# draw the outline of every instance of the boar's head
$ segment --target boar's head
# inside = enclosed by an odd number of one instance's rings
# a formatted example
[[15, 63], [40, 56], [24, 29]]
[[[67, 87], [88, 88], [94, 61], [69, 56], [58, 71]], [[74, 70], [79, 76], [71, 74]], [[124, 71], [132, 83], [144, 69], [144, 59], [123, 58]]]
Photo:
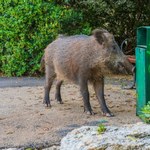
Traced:
[[116, 42], [113, 35], [106, 30], [102, 29], [97, 29], [93, 31], [93, 33], [96, 38], [96, 39], [99, 43], [99, 44], [103, 45], [105, 52], [105, 56], [102, 57], [106, 57], [105, 61], [105, 65], [112, 73], [123, 74], [130, 74], [132, 73], [133, 65], [128, 61], [127, 56], [124, 55], [124, 54]]

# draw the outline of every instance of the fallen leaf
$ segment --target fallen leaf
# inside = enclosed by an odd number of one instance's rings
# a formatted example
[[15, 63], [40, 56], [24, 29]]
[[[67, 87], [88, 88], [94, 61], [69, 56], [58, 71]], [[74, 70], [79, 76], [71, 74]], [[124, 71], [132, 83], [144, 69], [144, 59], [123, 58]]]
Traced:
[[15, 131], [10, 131], [5, 134], [13, 134], [14, 132]]
[[42, 130], [47, 131], [49, 131], [49, 129], [50, 128], [46, 127]]

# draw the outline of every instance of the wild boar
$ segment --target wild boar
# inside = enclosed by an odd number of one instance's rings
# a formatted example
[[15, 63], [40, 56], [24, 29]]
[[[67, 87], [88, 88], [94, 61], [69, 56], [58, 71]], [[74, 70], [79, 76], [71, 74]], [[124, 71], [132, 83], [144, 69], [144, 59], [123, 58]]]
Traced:
[[44, 102], [47, 106], [51, 106], [49, 93], [54, 79], [57, 78], [56, 91], [56, 96], [55, 94], [56, 99], [59, 103], [63, 103], [61, 97], [60, 89], [62, 84], [63, 80], [67, 79], [79, 85], [81, 94], [83, 98], [84, 107], [84, 111], [88, 114], [94, 114], [90, 104], [89, 96], [88, 83], [92, 83], [93, 86], [102, 111], [103, 115], [108, 116], [113, 116], [113, 113], [111, 113], [106, 104], [104, 96], [104, 77], [112, 74], [125, 73], [132, 73], [132, 66], [126, 57], [120, 49], [115, 40], [113, 35], [104, 29], [95, 29], [90, 36], [84, 35], [66, 36], [62, 36], [58, 38], [50, 44], [49, 44], [45, 50], [44, 56], [45, 68], [45, 77], [46, 75], [45, 87]]

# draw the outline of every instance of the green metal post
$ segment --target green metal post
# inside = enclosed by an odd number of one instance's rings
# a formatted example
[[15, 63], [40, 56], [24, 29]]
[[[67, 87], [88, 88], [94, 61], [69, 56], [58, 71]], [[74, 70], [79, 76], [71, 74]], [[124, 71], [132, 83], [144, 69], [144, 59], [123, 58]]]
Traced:
[[141, 108], [148, 103], [149, 100], [150, 102], [150, 26], [145, 26], [137, 29], [137, 39], [136, 56], [136, 82], [137, 104], [136, 111], [137, 115], [140, 115]]

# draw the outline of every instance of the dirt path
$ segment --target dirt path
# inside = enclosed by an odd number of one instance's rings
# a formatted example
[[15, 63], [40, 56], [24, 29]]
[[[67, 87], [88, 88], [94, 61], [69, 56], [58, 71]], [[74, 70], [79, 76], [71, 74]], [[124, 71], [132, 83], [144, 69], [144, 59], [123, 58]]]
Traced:
[[[51, 96], [52, 98], [52, 108], [47, 109], [42, 105], [43, 97], [43, 86], [27, 87], [18, 87], [0, 88], [0, 148], [19, 147], [47, 147], [55, 144], [59, 144], [61, 138], [69, 131], [82, 125], [97, 125], [100, 121], [106, 120], [108, 125], [120, 125], [129, 123], [129, 124], [141, 121], [135, 114], [136, 104], [135, 94], [135, 90], [125, 90], [121, 89], [121, 84], [123, 85], [127, 82], [125, 77], [119, 77], [111, 79], [107, 78], [105, 88], [106, 90], [105, 95], [107, 103], [111, 110], [116, 116], [112, 118], [103, 117], [100, 111], [99, 105], [93, 90], [90, 85], [91, 104], [96, 115], [92, 116], [87, 116], [83, 111], [83, 105], [78, 86], [69, 83], [65, 83], [62, 87], [62, 98], [65, 104], [59, 105], [54, 99], [54, 95], [55, 89], [53, 85]], [[130, 76], [127, 80], [131, 79]]]

